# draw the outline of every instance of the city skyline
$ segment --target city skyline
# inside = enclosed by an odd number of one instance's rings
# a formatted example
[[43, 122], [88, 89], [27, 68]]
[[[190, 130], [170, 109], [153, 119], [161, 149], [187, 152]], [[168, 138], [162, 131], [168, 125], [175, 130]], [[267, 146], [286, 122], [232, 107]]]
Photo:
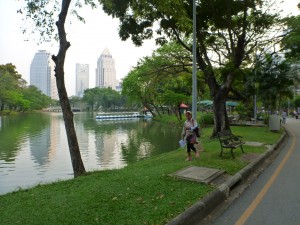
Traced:
[[[138, 61], [143, 57], [151, 55], [157, 47], [154, 40], [148, 40], [140, 47], [135, 47], [130, 40], [125, 41], [121, 41], [118, 34], [118, 29], [119, 23], [118, 19], [114, 19], [103, 12], [101, 6], [94, 10], [84, 6], [79, 12], [86, 20], [85, 24], [73, 18], [66, 24], [67, 38], [71, 45], [67, 53], [65, 64], [65, 78], [67, 91], [69, 96], [75, 95], [75, 90], [76, 72], [75, 67], [76, 63], [89, 64], [90, 68], [96, 68], [97, 59], [103, 49], [108, 48], [115, 59], [116, 63], [116, 76], [119, 81], [126, 76], [132, 67], [136, 66]], [[0, 37], [0, 64], [12, 63], [16, 66], [17, 70], [29, 84], [29, 80], [30, 62], [35, 53], [39, 50], [47, 50], [52, 54], [56, 55], [58, 51], [58, 43], [55, 41], [38, 45], [36, 40], [38, 35], [26, 35], [22, 34], [22, 28], [27, 22], [22, 21], [26, 16], [17, 14], [17, 10], [21, 8], [25, 3], [21, 1], [0, 1], [0, 24], [2, 35]], [[285, 15], [288, 14], [298, 15], [299, 12], [297, 8], [298, 0], [284, 0], [281, 5]], [[95, 79], [90, 79], [89, 88], [95, 87]]]
[[[115, 59], [116, 63], [116, 76], [119, 81], [126, 76], [132, 67], [136, 66], [138, 61], [143, 57], [151, 55], [157, 47], [154, 40], [148, 40], [140, 47], [135, 47], [131, 40], [121, 41], [118, 34], [118, 29], [119, 23], [118, 19], [114, 19], [103, 12], [101, 6], [93, 10], [89, 6], [85, 6], [80, 10], [80, 14], [85, 18], [86, 23], [79, 22], [76, 18], [70, 16], [71, 22], [66, 23], [67, 38], [71, 45], [67, 52], [65, 63], [65, 78], [67, 91], [69, 96], [75, 95], [76, 84], [76, 63], [84, 64], [88, 64], [93, 72], [96, 67], [98, 57], [102, 54], [103, 49], [108, 48]], [[59, 42], [54, 41], [47, 43], [37, 44], [36, 36], [22, 34], [22, 29], [19, 27], [24, 27], [25, 22], [21, 19], [26, 17], [16, 13], [23, 3], [16, 1], [0, 1], [0, 25], [2, 34], [6, 34], [0, 36], [0, 64], [12, 63], [16, 66], [17, 70], [29, 84], [31, 59], [38, 50], [47, 50], [53, 55], [57, 55]], [[95, 87], [95, 79], [91, 78], [89, 82], [89, 88]], [[94, 72], [90, 74], [94, 77]]]

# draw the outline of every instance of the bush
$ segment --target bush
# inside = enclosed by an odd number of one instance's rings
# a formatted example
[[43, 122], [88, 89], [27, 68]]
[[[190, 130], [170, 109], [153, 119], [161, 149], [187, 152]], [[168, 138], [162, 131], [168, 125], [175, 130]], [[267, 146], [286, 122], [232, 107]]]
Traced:
[[202, 113], [200, 116], [200, 118], [198, 122], [201, 126], [202, 127], [206, 127], [210, 125], [213, 125], [214, 123], [214, 114], [211, 112], [207, 113]]
[[253, 108], [250, 108], [253, 106], [249, 106], [241, 103], [239, 104], [235, 107], [235, 109], [239, 115], [241, 120], [250, 120], [250, 119], [253, 115]]
[[300, 98], [298, 95], [294, 100], [293, 104], [294, 102], [294, 107], [296, 108], [300, 107]]
[[264, 121], [265, 117], [265, 114], [263, 113], [257, 113], [257, 115], [256, 116], [258, 121]]

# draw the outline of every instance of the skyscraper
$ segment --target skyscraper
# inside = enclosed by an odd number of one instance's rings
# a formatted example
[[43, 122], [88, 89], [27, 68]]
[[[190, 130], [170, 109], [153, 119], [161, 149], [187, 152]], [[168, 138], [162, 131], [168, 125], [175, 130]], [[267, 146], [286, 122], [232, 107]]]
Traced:
[[53, 99], [58, 99], [58, 96], [56, 83], [54, 75], [54, 62], [52, 61], [50, 52], [49, 52], [45, 50], [40, 50], [35, 54], [30, 66], [30, 85], [33, 85], [40, 89], [42, 93], [52, 98]]
[[104, 88], [110, 87], [114, 90], [116, 90], [117, 82], [116, 78], [115, 61], [107, 48], [106, 47], [98, 59], [97, 63], [96, 74], [96, 87], [106, 87]]
[[84, 91], [85, 90], [89, 88], [89, 65], [87, 64], [82, 64], [76, 63], [76, 95], [80, 97], [83, 97]]

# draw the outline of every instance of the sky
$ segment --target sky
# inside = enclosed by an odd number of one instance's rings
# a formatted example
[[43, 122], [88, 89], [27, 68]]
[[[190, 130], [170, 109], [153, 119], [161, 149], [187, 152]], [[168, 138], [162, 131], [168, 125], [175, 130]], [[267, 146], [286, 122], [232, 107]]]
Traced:
[[[71, 45], [67, 52], [65, 64], [65, 78], [68, 95], [71, 96], [75, 94], [75, 73], [76, 63], [89, 64], [89, 72], [90, 88], [95, 87], [95, 72], [97, 60], [105, 48], [109, 50], [112, 56], [115, 60], [116, 74], [118, 80], [126, 76], [132, 67], [136, 66], [137, 62], [143, 57], [150, 55], [157, 47], [154, 40], [145, 41], [141, 47], [136, 47], [130, 39], [124, 42], [120, 40], [118, 33], [119, 21], [110, 17], [102, 11], [101, 6], [93, 10], [88, 7], [83, 7], [81, 14], [87, 22], [84, 24], [71, 17], [72, 24], [66, 23], [67, 38]], [[54, 41], [50, 43], [39, 44], [30, 36], [23, 34], [21, 29], [24, 25], [24, 15], [17, 14], [17, 10], [22, 6], [22, 1], [10, 0], [0, 0], [0, 64], [12, 63], [16, 66], [17, 70], [29, 84], [30, 65], [35, 53], [39, 50], [47, 50], [52, 54], [56, 55], [58, 50], [58, 43]], [[281, 6], [285, 14], [299, 15], [297, 5], [300, 0], [283, 0]]]
[[[75, 94], [75, 75], [76, 63], [89, 64], [89, 72], [90, 88], [95, 87], [95, 70], [97, 65], [97, 61], [105, 48], [109, 50], [112, 56], [115, 60], [116, 74], [118, 80], [126, 76], [132, 67], [135, 66], [140, 58], [150, 55], [157, 47], [154, 40], [145, 41], [144, 45], [140, 47], [135, 47], [131, 40], [121, 41], [118, 34], [119, 23], [118, 19], [113, 19], [102, 11], [101, 6], [93, 10], [87, 6], [82, 9], [81, 15], [85, 18], [86, 23], [79, 22], [75, 17], [71, 17], [72, 25], [66, 23], [67, 38], [71, 45], [67, 52], [65, 67], [65, 78], [68, 95], [71, 96]], [[47, 50], [52, 54], [56, 55], [58, 51], [58, 43], [54, 41], [50, 43], [38, 45], [36, 41], [29, 36], [23, 34], [21, 28], [24, 24], [22, 15], [17, 14], [17, 10], [23, 5], [19, 2], [14, 0], [0, 0], [0, 27], [1, 31], [0, 40], [0, 64], [13, 63], [17, 68], [17, 70], [28, 83], [30, 79], [30, 65], [35, 53], [39, 50]]]

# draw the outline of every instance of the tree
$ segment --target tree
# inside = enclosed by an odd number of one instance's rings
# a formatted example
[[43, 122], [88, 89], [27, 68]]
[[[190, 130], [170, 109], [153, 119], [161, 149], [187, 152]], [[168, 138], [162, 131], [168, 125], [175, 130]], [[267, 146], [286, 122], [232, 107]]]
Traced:
[[297, 78], [293, 72], [291, 66], [288, 61], [284, 59], [278, 55], [274, 55], [266, 54], [264, 58], [258, 63], [256, 70], [256, 77], [258, 84], [258, 93], [261, 99], [265, 106], [270, 107], [269, 110], [277, 110], [282, 101], [286, 98], [293, 99], [293, 90], [294, 82]]
[[69, 99], [70, 105], [73, 107], [79, 106], [81, 104], [82, 98], [81, 98], [77, 96], [71, 96]]
[[294, 100], [294, 106], [296, 109], [300, 108], [300, 96], [297, 96]]
[[120, 109], [124, 107], [125, 103], [125, 99], [121, 96], [119, 92], [116, 91], [111, 88], [102, 88], [97, 87], [89, 89], [88, 89], [84, 91], [83, 101], [87, 103], [92, 110], [93, 111], [97, 111], [101, 109], [102, 110], [107, 111]]
[[[69, 12], [71, 0], [61, 0], [61, 4], [59, 4], [58, 0], [52, 1], [42, 0], [38, 1], [32, 0], [24, 0], [28, 4], [23, 10], [27, 11], [26, 17], [31, 18], [35, 24], [35, 28], [39, 33], [42, 41], [51, 40], [53, 36], [57, 35], [59, 42], [59, 49], [57, 55], [53, 55], [52, 58], [55, 64], [55, 71], [56, 83], [64, 120], [69, 148], [74, 175], [76, 177], [85, 173], [85, 168], [82, 161], [73, 119], [73, 113], [71, 109], [65, 86], [64, 74], [64, 65], [67, 51], [70, 46], [70, 42], [67, 41], [65, 26], [66, 18]], [[84, 0], [84, 3], [96, 7], [92, 0]], [[85, 20], [79, 16], [76, 10], [70, 11], [80, 20]], [[77, 0], [74, 6], [82, 7], [82, 1]], [[55, 23], [54, 19], [55, 13], [58, 13], [58, 19]], [[57, 29], [57, 33], [55, 33], [55, 25]], [[21, 9], [17, 12], [22, 13]]]
[[154, 101], [156, 100], [157, 96], [157, 92], [153, 90], [153, 80], [150, 79], [145, 76], [142, 75], [144, 71], [137, 69], [135, 69], [130, 71], [126, 78], [123, 79], [122, 84], [122, 94], [127, 96], [133, 100], [137, 102], [141, 102], [144, 107], [151, 112], [153, 116], [157, 116], [156, 115], [153, 108], [154, 106]]
[[291, 17], [284, 19], [286, 20], [287, 30], [286, 36], [283, 39], [281, 43], [282, 46], [285, 51], [285, 56], [290, 59], [294, 59], [295, 61], [299, 60], [300, 56], [300, 16], [294, 16], [296, 17]]
[[110, 88], [99, 88], [99, 94], [98, 96], [99, 104], [105, 112], [106, 111], [111, 111], [116, 110], [122, 108], [122, 102], [121, 98], [122, 98], [120, 93], [116, 91], [109, 87]]
[[183, 101], [184, 102], [190, 101], [190, 95], [189, 97], [181, 93], [175, 92], [171, 90], [166, 90], [166, 91], [163, 95], [164, 101], [167, 105], [171, 106], [171, 108], [175, 114], [178, 120], [180, 121], [183, 119], [181, 118], [180, 105]]
[[29, 86], [25, 88], [22, 90], [23, 98], [29, 102], [28, 108], [26, 109], [31, 110], [39, 110], [43, 108], [48, 107], [51, 103], [51, 98], [45, 95], [36, 87], [32, 85], [29, 85]]
[[[125, 77], [122, 84], [123, 88], [123, 94], [128, 95], [130, 98], [143, 103], [144, 107], [146, 108], [154, 114], [154, 109], [163, 108], [162, 105], [167, 105], [175, 114], [179, 120], [181, 120], [180, 105], [183, 102], [187, 103], [191, 102], [191, 88], [192, 80], [190, 74], [192, 70], [192, 61], [190, 53], [180, 45], [173, 42], [164, 45], [153, 52], [151, 56], [145, 57], [139, 61], [138, 65], [132, 69], [129, 74]], [[204, 89], [205, 84], [203, 81], [203, 74], [198, 73], [198, 92], [201, 96]], [[159, 113], [161, 110], [155, 110]]]
[[21, 80], [21, 75], [16, 71], [16, 67], [12, 64], [11, 63], [4, 65], [0, 65], [0, 110], [2, 111], [6, 107], [7, 107], [11, 110], [16, 107], [19, 103], [21, 104], [25, 104], [27, 103], [23, 102], [21, 91], [21, 85], [25, 82], [22, 78]]
[[0, 72], [5, 72], [5, 71], [9, 73], [15, 80], [19, 81], [20, 80], [21, 82], [22, 78], [21, 80], [21, 75], [17, 72], [16, 67], [16, 66], [11, 63], [7, 63], [9, 64], [1, 65], [0, 66]]
[[90, 89], [86, 89], [84, 92], [83, 101], [86, 102], [91, 109], [93, 112], [94, 110], [94, 105], [96, 104], [97, 98], [97, 89], [99, 88], [92, 88]]
[[[210, 90], [210, 94], [214, 101], [214, 111], [215, 123], [212, 136], [215, 136], [217, 132], [230, 129], [225, 103], [231, 90], [232, 84], [238, 73], [241, 68], [247, 65], [256, 47], [266, 48], [266, 45], [274, 45], [276, 35], [281, 28], [274, 24], [280, 25], [277, 14], [271, 14], [270, 5], [266, 5], [271, 1], [263, 0], [243, 0], [239, 1], [231, 0], [202, 0], [197, 2], [197, 27], [196, 31], [197, 41], [196, 51], [198, 68], [204, 73], [205, 80], [208, 85]], [[156, 39], [157, 43], [163, 44], [170, 40], [174, 40], [181, 44], [186, 50], [192, 52], [192, 45], [184, 43], [184, 38], [191, 36], [192, 30], [192, 1], [185, 0], [181, 1], [173, 0], [153, 0], [143, 1], [125, 0], [121, 1], [115, 0], [98, 0], [103, 4], [103, 8], [106, 13], [120, 19], [120, 24], [119, 35], [123, 41], [131, 37], [131, 39], [137, 46], [142, 45], [144, 39], [152, 38], [155, 30], [158, 36]], [[217, 75], [214, 68], [223, 68], [222, 73]], [[158, 22], [159, 27], [155, 26]]]
[[41, 109], [44, 107], [48, 106], [51, 100], [48, 96], [44, 95], [40, 90], [33, 86], [26, 86], [26, 81], [21, 78], [21, 75], [17, 72], [16, 67], [10, 63], [5, 65], [0, 65], [0, 96], [1, 112], [5, 108], [12, 110], [24, 111], [29, 110], [37, 109]]

